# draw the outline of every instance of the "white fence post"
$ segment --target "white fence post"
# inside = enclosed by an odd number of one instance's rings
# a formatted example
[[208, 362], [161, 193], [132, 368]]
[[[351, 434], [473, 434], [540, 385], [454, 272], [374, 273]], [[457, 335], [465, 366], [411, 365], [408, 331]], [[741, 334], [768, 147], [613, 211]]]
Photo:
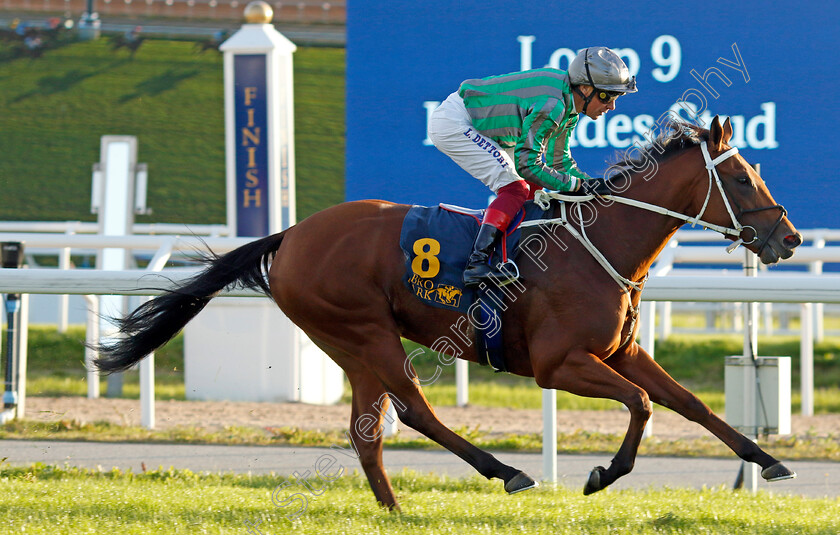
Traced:
[[[744, 318], [744, 332], [743, 357], [751, 358], [754, 364], [758, 354], [757, 344], [758, 340], [758, 303], [754, 301], [748, 301], [743, 304]], [[744, 373], [744, 392], [750, 392], [754, 394], [745, 397], [745, 424], [748, 428], [752, 426], [753, 432], [747, 435], [754, 440], [757, 440], [758, 430], [758, 405], [756, 397], [758, 393], [757, 384], [757, 364], [748, 368], [751, 373]], [[756, 492], [758, 488], [758, 464], [742, 461], [742, 469], [744, 476], [744, 487], [751, 492]], [[744, 271], [747, 277], [755, 278], [758, 274], [757, 269], [758, 259], [753, 253], [745, 248]]]
[[[88, 306], [86, 334], [86, 344], [95, 344], [99, 342], [99, 298], [95, 295], [85, 295], [84, 297]], [[85, 361], [87, 384], [87, 397], [90, 399], [96, 399], [100, 397], [100, 392], [99, 375], [95, 367], [93, 362], [98, 353], [89, 347], [85, 347]]]
[[459, 407], [466, 407], [469, 402], [469, 373], [468, 362], [460, 359], [456, 359], [455, 366], [456, 398], [456, 405]]
[[[57, 325], [59, 334], [67, 332], [68, 322], [69, 294], [64, 294], [59, 297], [58, 323]], [[66, 270], [71, 268], [71, 250], [68, 246], [60, 250], [59, 255], [59, 269]]]
[[[824, 340], [824, 305], [821, 303], [814, 303], [812, 314], [813, 314], [813, 333], [814, 341], [821, 342]], [[824, 262], [821, 260], [816, 260], [809, 265], [809, 271], [815, 275], [822, 275]], [[813, 241], [812, 246], [818, 249], [824, 249], [826, 245], [826, 240], [823, 232], [819, 232]]]
[[[141, 414], [141, 425], [147, 429], [154, 429], [155, 425], [155, 407], [154, 403], [155, 395], [154, 353], [150, 353], [147, 357], [140, 362], [139, 367]], [[146, 268], [146, 272], [160, 272], [171, 257], [177, 238], [173, 237], [169, 237], [162, 242], [158, 250], [150, 261]]]
[[[655, 354], [655, 322], [656, 302], [641, 302], [640, 323], [640, 329], [641, 347], [653, 358]], [[643, 432], [643, 439], [653, 436], [653, 414], [648, 421]]]
[[[20, 297], [21, 303], [19, 327], [18, 339], [20, 344], [16, 382], [18, 390], [18, 399], [16, 409], [16, 418], [21, 419], [25, 417], [28, 356], [28, 332], [30, 308], [28, 294], [22, 294]], [[16, 270], [19, 271], [28, 271], [26, 270]]]
[[813, 328], [814, 308], [812, 303], [801, 303], [800, 365], [801, 379], [800, 385], [801, 395], [801, 414], [804, 416], [812, 416], [814, 413], [813, 355], [814, 351], [813, 335], [814, 331]]
[[557, 421], [556, 398], [556, 390], [550, 389], [542, 389], [543, 429], [543, 440], [542, 444], [543, 456], [543, 481], [553, 483], [557, 483]]

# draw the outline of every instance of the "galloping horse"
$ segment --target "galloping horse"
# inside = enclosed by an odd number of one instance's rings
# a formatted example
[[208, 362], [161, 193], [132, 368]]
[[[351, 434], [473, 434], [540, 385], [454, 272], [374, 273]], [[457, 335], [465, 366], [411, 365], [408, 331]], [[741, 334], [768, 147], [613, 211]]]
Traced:
[[[693, 394], [676, 382], [634, 341], [637, 328], [635, 320], [642, 284], [651, 265], [672, 235], [687, 221], [720, 231], [758, 255], [763, 263], [771, 264], [791, 256], [802, 240], [755, 170], [727, 144], [732, 134], [731, 124], [715, 118], [709, 131], [681, 123], [633, 160], [625, 160], [622, 193], [583, 197], [594, 217], [582, 222], [579, 210], [571, 209], [567, 225], [541, 225], [534, 234], [545, 246], [536, 254], [519, 254], [519, 293], [503, 313], [506, 367], [512, 374], [533, 377], [541, 388], [565, 390], [577, 395], [618, 400], [630, 410], [629, 429], [610, 466], [593, 468], [584, 487], [585, 495], [602, 489], [632, 470], [652, 402], [669, 408], [709, 430], [744, 460], [760, 464], [765, 480], [788, 479], [796, 475], [718, 417]], [[221, 290], [232, 283], [262, 290], [347, 373], [353, 393], [350, 435], [377, 501], [393, 510], [399, 506], [382, 463], [382, 435], [364, 432], [381, 426], [385, 405], [391, 397], [401, 421], [458, 455], [486, 478], [501, 478], [509, 494], [536, 486], [532, 478], [469, 443], [440, 422], [429, 405], [401, 342], [401, 336], [433, 348], [447, 346], [449, 355], [476, 362], [477, 353], [467, 334], [475, 328], [462, 313], [422, 305], [402, 282], [406, 259], [397, 242], [408, 206], [373, 200], [340, 204], [313, 215], [293, 227], [209, 260], [209, 266], [191, 281], [148, 302], [118, 322], [124, 337], [100, 348], [98, 368], [106, 373], [127, 369], [174, 336]], [[555, 218], [568, 209], [554, 204]], [[635, 168], [644, 161], [646, 174]]]

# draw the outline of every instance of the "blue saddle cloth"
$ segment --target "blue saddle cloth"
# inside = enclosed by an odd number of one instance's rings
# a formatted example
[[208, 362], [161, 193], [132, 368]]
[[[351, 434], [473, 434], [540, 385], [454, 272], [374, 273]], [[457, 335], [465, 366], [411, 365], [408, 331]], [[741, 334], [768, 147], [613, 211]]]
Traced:
[[[437, 207], [412, 206], [405, 217], [400, 238], [400, 245], [406, 257], [406, 272], [403, 281], [416, 297], [428, 305], [466, 313], [477, 296], [474, 288], [466, 289], [463, 284], [462, 275], [472, 251], [472, 247], [485, 210], [473, 210], [443, 204]], [[521, 236], [519, 225], [524, 221], [543, 217], [544, 212], [532, 202], [528, 202], [511, 223], [504, 240], [506, 258], [513, 258]], [[496, 254], [500, 254], [502, 248], [498, 246]]]

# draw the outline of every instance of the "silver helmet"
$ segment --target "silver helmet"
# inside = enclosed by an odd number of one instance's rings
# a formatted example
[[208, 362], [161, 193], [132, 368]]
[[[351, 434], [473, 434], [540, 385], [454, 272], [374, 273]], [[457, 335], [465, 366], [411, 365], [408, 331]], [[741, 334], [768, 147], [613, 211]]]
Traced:
[[602, 90], [628, 93], [637, 92], [635, 77], [630, 75], [629, 70], [621, 58], [613, 51], [606, 47], [589, 47], [579, 52], [575, 58], [570, 64], [568, 74], [573, 85], [588, 85]]

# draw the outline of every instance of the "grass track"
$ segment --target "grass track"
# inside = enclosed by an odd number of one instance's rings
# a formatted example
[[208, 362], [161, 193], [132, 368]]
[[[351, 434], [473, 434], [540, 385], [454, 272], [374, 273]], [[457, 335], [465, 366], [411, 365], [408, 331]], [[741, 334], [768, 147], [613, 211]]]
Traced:
[[[11, 532], [62, 534], [97, 533], [143, 534], [156, 533], [247, 533], [255, 523], [261, 534], [443, 534], [504, 533], [601, 534], [630, 533], [641, 535], [658, 533], [715, 534], [835, 534], [840, 532], [840, 499], [813, 499], [762, 492], [752, 495], [719, 488], [699, 491], [676, 489], [637, 491], [606, 491], [584, 498], [578, 489], [544, 487], [512, 496], [505, 495], [498, 480], [488, 482], [480, 478], [455, 479], [404, 472], [392, 477], [404, 512], [397, 514], [384, 512], [376, 505], [363, 477], [343, 473], [319, 489], [321, 482], [313, 486], [320, 495], [306, 494], [305, 508], [302, 497], [287, 501], [284, 509], [272, 504], [272, 493], [278, 503], [306, 491], [287, 479], [273, 476], [202, 475], [183, 470], [154, 470], [144, 473], [105, 472], [35, 465], [20, 468], [0, 467], [0, 479], [6, 491], [0, 494], [0, 523]], [[300, 513], [294, 521], [285, 517]], [[277, 489], [288, 481], [290, 486]]]

